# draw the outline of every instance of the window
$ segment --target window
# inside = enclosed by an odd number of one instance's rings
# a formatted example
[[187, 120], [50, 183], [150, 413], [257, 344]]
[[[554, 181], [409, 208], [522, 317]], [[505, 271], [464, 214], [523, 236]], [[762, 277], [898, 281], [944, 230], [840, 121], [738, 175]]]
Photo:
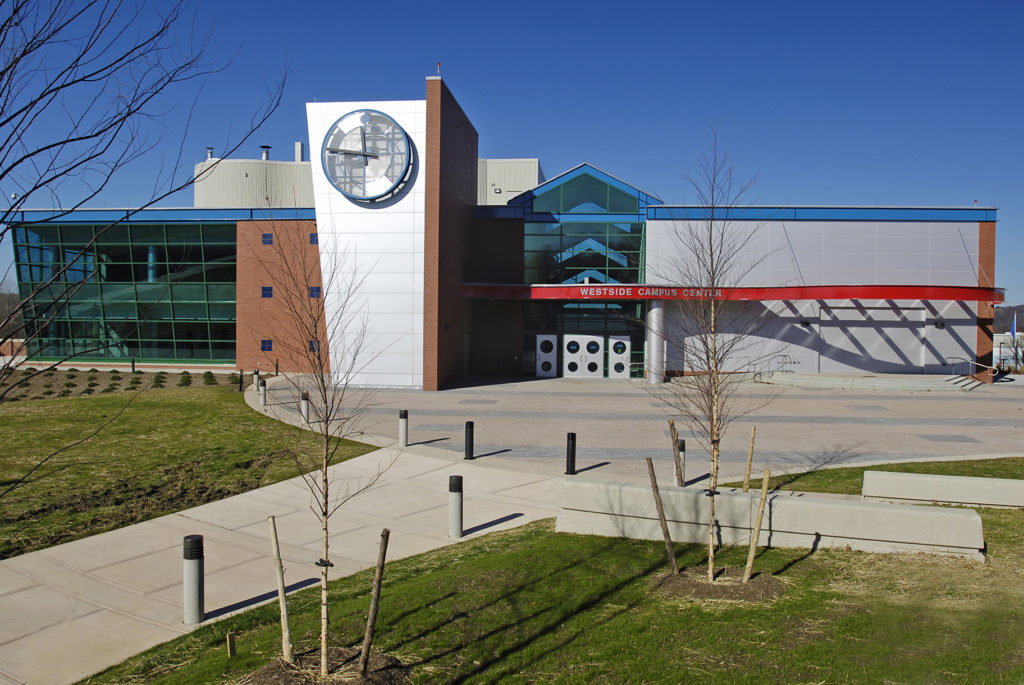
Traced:
[[318, 233], [310, 233], [309, 236], [309, 244], [312, 245], [318, 245]]
[[319, 341], [315, 340], [309, 340], [309, 351], [311, 352], [318, 353], [320, 349], [320, 345]]
[[262, 298], [273, 298], [273, 286], [262, 286]]
[[273, 245], [273, 233], [262, 233], [262, 245]]
[[261, 343], [261, 351], [266, 352], [273, 351], [272, 340], [268, 339], [262, 339], [260, 345]]
[[321, 298], [321, 286], [309, 286], [309, 298]]

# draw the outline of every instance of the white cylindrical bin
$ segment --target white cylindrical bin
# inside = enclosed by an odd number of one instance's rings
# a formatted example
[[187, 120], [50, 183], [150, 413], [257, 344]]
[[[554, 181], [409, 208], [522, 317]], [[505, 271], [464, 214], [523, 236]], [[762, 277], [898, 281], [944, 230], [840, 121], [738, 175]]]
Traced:
[[408, 447], [408, 410], [403, 409], [399, 411], [399, 422], [398, 445], [400, 449], [404, 449]]
[[458, 475], [449, 476], [449, 538], [458, 539], [463, 536], [463, 477]]
[[183, 538], [183, 623], [187, 625], [195, 625], [202, 622], [205, 614], [204, 607], [204, 566], [203, 537], [199, 535], [188, 535]]
[[303, 392], [301, 400], [301, 412], [304, 422], [308, 425], [310, 422], [310, 400], [308, 392]]

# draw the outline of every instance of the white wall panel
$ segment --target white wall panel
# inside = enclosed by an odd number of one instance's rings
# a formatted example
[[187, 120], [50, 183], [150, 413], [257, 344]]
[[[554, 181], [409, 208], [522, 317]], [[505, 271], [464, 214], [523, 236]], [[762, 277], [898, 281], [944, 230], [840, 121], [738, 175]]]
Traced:
[[[422, 383], [422, 296], [424, 208], [424, 177], [426, 146], [426, 101], [400, 101], [392, 102], [307, 103], [307, 118], [313, 174], [313, 192], [318, 226], [322, 268], [326, 272], [341, 262], [368, 275], [359, 300], [360, 308], [352, 315], [367, 315], [369, 327], [366, 355], [368, 364], [351, 382], [362, 385], [421, 387]], [[343, 115], [358, 109], [376, 109], [394, 118], [410, 136], [414, 151], [412, 174], [406, 187], [395, 198], [373, 205], [352, 202], [334, 188], [324, 174], [321, 159], [322, 144], [328, 129]], [[335, 299], [325, 296], [329, 329], [340, 315]], [[341, 345], [331, 345], [332, 362], [337, 369], [345, 364], [333, 355], [340, 354]], [[349, 256], [348, 260], [338, 260], [338, 254]]]

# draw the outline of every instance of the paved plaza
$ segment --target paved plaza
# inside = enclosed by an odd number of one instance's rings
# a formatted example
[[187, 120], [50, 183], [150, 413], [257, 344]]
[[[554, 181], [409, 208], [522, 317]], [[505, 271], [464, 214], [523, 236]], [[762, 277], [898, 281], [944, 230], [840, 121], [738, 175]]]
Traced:
[[[746, 383], [736, 397], [735, 408], [752, 412], [733, 421], [722, 442], [724, 477], [742, 476], [749, 449], [751, 430], [756, 425], [754, 471], [792, 472], [831, 466], [953, 457], [1003, 456], [1021, 453], [1024, 442], [1024, 380], [1011, 378], [967, 392], [944, 376], [862, 375], [778, 376], [772, 384]], [[463, 455], [466, 420], [474, 422], [474, 453], [491, 463], [524, 466], [551, 474], [564, 469], [567, 432], [577, 433], [577, 467], [591, 472], [646, 478], [645, 457], [652, 456], [667, 479], [671, 474], [671, 448], [667, 420], [674, 417], [681, 437], [687, 440], [687, 481], [707, 476], [707, 454], [690, 436], [677, 411], [661, 400], [666, 386], [650, 387], [639, 381], [558, 378], [472, 385], [436, 393], [383, 389], [373, 391], [363, 430], [373, 435], [396, 441], [398, 409], [409, 410], [410, 443], [426, 444]], [[288, 384], [271, 379], [270, 408], [281, 415], [297, 412], [294, 389]]]
[[[643, 385], [626, 381], [552, 379], [475, 385], [434, 393], [403, 390], [374, 390], [363, 427], [364, 439], [383, 448], [334, 468], [338, 483], [364, 481], [386, 464], [391, 466], [376, 487], [345, 505], [333, 521], [331, 544], [335, 578], [373, 565], [381, 528], [391, 528], [390, 560], [448, 545], [448, 476], [458, 474], [465, 478], [465, 528], [470, 537], [556, 515], [559, 484], [564, 477], [566, 432], [578, 433], [577, 478], [646, 480], [645, 456], [655, 457], [662, 482], [671, 481], [671, 453], [666, 420], [674, 413]], [[316, 583], [319, 531], [303, 485], [294, 479], [186, 511], [0, 562], [0, 683], [70, 683], [189, 630], [182, 622], [182, 536], [202, 533], [206, 548], [206, 616], [212, 620], [274, 598], [276, 587], [270, 555], [267, 515], [277, 516], [288, 583], [293, 589]], [[748, 385], [737, 399], [756, 410], [735, 421], [723, 442], [725, 479], [742, 476], [752, 426], [757, 426], [754, 469], [797, 470], [858, 463], [1021, 454], [1024, 417], [1024, 382], [1016, 380], [963, 392], [941, 377], [823, 377], [789, 378], [790, 385]], [[252, 408], [292, 423], [300, 423], [296, 390], [283, 378], [271, 379], [268, 405], [263, 408], [251, 387], [245, 397]], [[698, 484], [707, 471], [706, 456], [689, 437], [687, 479]], [[409, 409], [410, 448], [397, 453], [398, 409]], [[464, 425], [475, 422], [475, 460], [463, 461]]]

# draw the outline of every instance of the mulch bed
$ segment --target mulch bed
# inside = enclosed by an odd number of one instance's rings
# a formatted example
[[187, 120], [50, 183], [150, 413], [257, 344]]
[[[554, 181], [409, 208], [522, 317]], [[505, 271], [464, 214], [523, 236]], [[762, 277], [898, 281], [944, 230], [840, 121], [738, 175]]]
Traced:
[[666, 594], [678, 598], [702, 600], [726, 600], [750, 602], [770, 601], [782, 595], [786, 585], [779, 579], [769, 574], [757, 573], [752, 576], [747, 584], [742, 584], [743, 568], [733, 568], [717, 571], [714, 584], [707, 581], [707, 566], [681, 570], [679, 574], [674, 576], [670, 574], [661, 577], [655, 585]]
[[295, 655], [295, 664], [288, 664], [280, 658], [238, 681], [239, 685], [305, 685], [309, 683], [334, 682], [378, 684], [385, 685], [409, 683], [409, 666], [392, 656], [371, 650], [367, 678], [360, 678], [357, 673], [360, 648], [329, 647], [328, 660], [331, 665], [330, 674], [325, 680], [319, 677], [320, 654], [319, 647]]

